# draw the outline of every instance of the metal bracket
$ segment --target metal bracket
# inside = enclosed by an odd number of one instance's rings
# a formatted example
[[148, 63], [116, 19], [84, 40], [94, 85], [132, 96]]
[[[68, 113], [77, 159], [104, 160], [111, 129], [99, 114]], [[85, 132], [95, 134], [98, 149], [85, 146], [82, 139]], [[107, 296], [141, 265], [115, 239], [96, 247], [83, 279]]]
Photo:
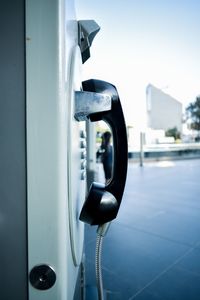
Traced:
[[111, 110], [111, 96], [107, 94], [96, 93], [94, 92], [80, 91], [76, 91], [75, 94], [75, 112], [74, 116], [77, 121], [82, 121], [87, 120], [90, 114], [92, 114], [100, 112], [107, 111]]
[[78, 21], [78, 30], [79, 28], [78, 43], [81, 51], [82, 59], [83, 64], [90, 56], [90, 48], [92, 44], [94, 38], [100, 29], [99, 25], [93, 20], [82, 20]]

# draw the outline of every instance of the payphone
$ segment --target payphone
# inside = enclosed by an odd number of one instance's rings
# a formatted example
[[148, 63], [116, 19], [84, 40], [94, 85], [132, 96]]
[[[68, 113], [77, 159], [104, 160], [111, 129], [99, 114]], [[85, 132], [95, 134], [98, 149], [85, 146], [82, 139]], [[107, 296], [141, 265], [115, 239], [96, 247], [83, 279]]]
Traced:
[[[76, 21], [74, 5], [73, 0], [17, 0], [11, 5], [8, 1], [1, 2], [0, 14], [1, 26], [5, 33], [1, 35], [0, 76], [1, 95], [0, 100], [0, 137], [1, 141], [0, 154], [0, 216], [1, 252], [0, 296], [2, 300], [18, 299], [23, 300], [72, 300], [76, 289], [81, 287], [79, 275], [84, 243], [84, 222], [90, 220], [94, 223], [100, 222], [110, 220], [115, 217], [119, 208], [125, 181], [125, 169], [121, 170], [124, 178], [120, 183], [115, 175], [119, 170], [118, 160], [125, 149], [120, 152], [119, 132], [123, 126], [118, 126], [117, 119], [121, 114], [121, 108], [116, 90], [112, 85], [99, 81], [81, 82], [81, 66], [90, 56], [89, 48], [100, 27], [93, 21]], [[103, 189], [95, 183], [86, 202], [86, 131], [85, 118], [95, 121], [100, 118], [108, 121], [113, 130], [116, 158], [112, 183]], [[95, 194], [97, 206], [106, 198], [97, 215], [91, 216], [88, 200]], [[90, 101], [90, 107], [85, 107], [85, 101]], [[105, 211], [107, 217], [103, 218], [101, 208]], [[114, 112], [116, 119], [111, 115], [110, 111]], [[112, 202], [111, 208], [107, 198]]]

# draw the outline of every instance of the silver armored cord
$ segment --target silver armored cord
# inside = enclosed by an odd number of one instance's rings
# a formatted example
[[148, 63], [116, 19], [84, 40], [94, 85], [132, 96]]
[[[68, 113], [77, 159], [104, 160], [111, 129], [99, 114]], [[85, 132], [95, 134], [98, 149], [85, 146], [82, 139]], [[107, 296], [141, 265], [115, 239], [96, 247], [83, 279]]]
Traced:
[[96, 279], [98, 295], [98, 300], [104, 300], [103, 289], [102, 269], [101, 263], [102, 253], [102, 246], [103, 238], [107, 232], [110, 224], [110, 222], [100, 225], [99, 226], [97, 230], [96, 251], [95, 264], [96, 275]]

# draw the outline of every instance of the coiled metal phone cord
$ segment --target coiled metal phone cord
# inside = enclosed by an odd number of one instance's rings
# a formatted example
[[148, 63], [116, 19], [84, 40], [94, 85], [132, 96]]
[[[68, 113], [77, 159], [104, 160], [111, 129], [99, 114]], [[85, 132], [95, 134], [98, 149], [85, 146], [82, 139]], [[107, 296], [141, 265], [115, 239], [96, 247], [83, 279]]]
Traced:
[[102, 251], [102, 244], [103, 238], [102, 236], [98, 234], [97, 236], [96, 245], [96, 252], [95, 265], [96, 275], [96, 279], [98, 294], [98, 298], [99, 300], [103, 300], [104, 299], [103, 292], [103, 288], [102, 271], [101, 263]]
[[103, 238], [107, 232], [110, 225], [110, 222], [100, 225], [99, 226], [97, 230], [96, 251], [95, 264], [96, 275], [96, 279], [98, 294], [98, 300], [104, 300], [103, 288], [102, 271], [101, 263], [102, 251], [102, 246]]

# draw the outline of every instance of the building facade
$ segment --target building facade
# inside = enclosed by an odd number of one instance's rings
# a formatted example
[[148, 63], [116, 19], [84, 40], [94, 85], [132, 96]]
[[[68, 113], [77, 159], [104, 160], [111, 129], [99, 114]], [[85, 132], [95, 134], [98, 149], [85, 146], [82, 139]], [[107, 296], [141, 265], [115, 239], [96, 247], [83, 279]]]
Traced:
[[169, 95], [165, 93], [151, 84], [149, 84], [146, 89], [146, 94], [147, 116], [147, 127], [152, 129], [159, 130], [163, 130], [165, 131], [172, 128], [176, 127], [181, 134], [182, 130], [182, 104], [178, 101]]

